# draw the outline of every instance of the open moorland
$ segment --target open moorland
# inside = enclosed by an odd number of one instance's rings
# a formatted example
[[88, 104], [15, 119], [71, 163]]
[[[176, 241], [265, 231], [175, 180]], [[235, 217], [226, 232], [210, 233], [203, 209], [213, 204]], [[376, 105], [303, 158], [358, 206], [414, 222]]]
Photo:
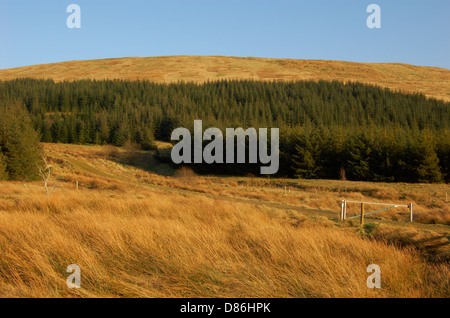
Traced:
[[[443, 297], [450, 297], [450, 237], [449, 132], [450, 70], [410, 65], [210, 56], [171, 56], [167, 57], [129, 58], [66, 62], [0, 70], [0, 254], [0, 297]], [[281, 138], [281, 172], [274, 177], [256, 177], [246, 165], [233, 171], [211, 167], [194, 171], [190, 167], [169, 165], [171, 131], [178, 126], [187, 127], [200, 118], [218, 127], [237, 124], [252, 127], [283, 127]], [[414, 222], [409, 222], [410, 210], [403, 206], [367, 215], [363, 226], [359, 222], [360, 205], [349, 203], [347, 216], [355, 218], [342, 221], [338, 218], [342, 200], [414, 206]], [[66, 283], [70, 263], [81, 267], [81, 289], [69, 289]], [[366, 285], [370, 263], [381, 267], [381, 289], [371, 289]], [[365, 212], [381, 209], [376, 204], [365, 204]], [[348, 180], [374, 180], [386, 182], [352, 181]], [[84, 81], [114, 79], [123, 81]]]
[[[297, 180], [244, 177], [198, 176], [188, 168], [175, 169], [154, 159], [155, 152], [109, 146], [90, 146], [55, 144], [45, 144], [44, 149], [53, 172], [48, 185], [55, 188], [48, 198], [41, 182], [0, 182], [0, 295], [4, 297], [448, 297], [450, 272], [448, 243], [450, 212], [445, 193], [450, 191], [447, 184], [411, 184], [356, 182], [332, 180]], [[342, 198], [375, 202], [415, 203], [415, 223], [408, 223], [408, 210], [399, 208], [368, 216], [364, 227], [359, 226], [357, 219], [339, 223], [337, 217]], [[382, 268], [382, 289], [368, 289], [366, 267], [374, 262]], [[78, 264], [82, 271], [82, 288], [70, 290], [66, 286], [68, 264]], [[357, 206], [349, 208], [349, 214], [358, 212]], [[159, 149], [168, 146], [158, 142]]]
[[266, 81], [277, 80], [289, 81], [308, 80], [335, 80], [343, 82], [357, 82], [387, 87], [394, 91], [400, 91], [408, 93], [421, 93], [427, 96], [450, 101], [450, 70], [442, 68], [417, 66], [405, 64], [383, 63], [359, 63], [339, 61], [315, 60], [277, 59], [246, 57], [205, 56], [166, 56], [162, 57], [137, 57], [110, 59], [75, 61], [37, 65], [0, 70], [0, 80], [10, 80], [18, 78], [40, 78], [52, 79], [58, 82], [88, 79], [96, 79], [147, 80], [160, 83], [171, 83], [180, 81], [202, 83], [207, 81], [245, 79]]

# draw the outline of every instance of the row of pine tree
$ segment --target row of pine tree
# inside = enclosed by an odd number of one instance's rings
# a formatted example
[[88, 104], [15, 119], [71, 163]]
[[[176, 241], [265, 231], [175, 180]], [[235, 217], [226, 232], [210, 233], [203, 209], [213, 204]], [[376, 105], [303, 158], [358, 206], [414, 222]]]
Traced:
[[[144, 149], [154, 149], [154, 139], [169, 141], [172, 130], [179, 127], [193, 128], [194, 119], [202, 119], [204, 128], [217, 127], [224, 131], [228, 127], [280, 128], [281, 161], [279, 175], [288, 177], [362, 180], [377, 181], [434, 182], [449, 181], [450, 127], [450, 104], [418, 94], [405, 94], [366, 84], [319, 81], [282, 82], [230, 81], [207, 82], [203, 84], [187, 83], [159, 84], [146, 81], [80, 81], [56, 83], [50, 80], [19, 79], [0, 83], [1, 129], [0, 173], [3, 178], [18, 179], [35, 174], [35, 169], [15, 168], [21, 161], [12, 149], [20, 144], [12, 136], [23, 136], [17, 132], [26, 132], [28, 141], [32, 152], [37, 150], [31, 127], [38, 132], [41, 142], [89, 144], [112, 144], [122, 147], [128, 140], [137, 143]], [[260, 165], [228, 165], [194, 166], [199, 172], [210, 173], [257, 174]]]

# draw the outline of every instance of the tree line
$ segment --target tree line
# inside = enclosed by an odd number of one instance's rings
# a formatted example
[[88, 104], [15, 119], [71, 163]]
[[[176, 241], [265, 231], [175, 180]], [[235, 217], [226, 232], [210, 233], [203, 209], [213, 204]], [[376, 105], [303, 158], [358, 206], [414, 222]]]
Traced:
[[[420, 94], [406, 94], [375, 86], [358, 83], [343, 83], [335, 81], [262, 82], [247, 80], [226, 80], [201, 84], [189, 83], [157, 84], [148, 81], [88, 80], [56, 83], [51, 80], [19, 79], [0, 83], [0, 100], [3, 105], [14, 105], [27, 120], [20, 117], [16, 121], [28, 122], [39, 134], [40, 141], [85, 144], [111, 144], [121, 146], [128, 141], [136, 142], [144, 149], [154, 149], [154, 139], [169, 141], [171, 132], [178, 127], [185, 127], [192, 130], [194, 119], [203, 119], [203, 127], [217, 127], [223, 131], [228, 127], [280, 128], [280, 150], [281, 156], [279, 176], [295, 177], [381, 181], [430, 182], [449, 181], [449, 142], [450, 112], [449, 103], [426, 97]], [[231, 167], [226, 165], [194, 166], [197, 171], [207, 173], [246, 174], [255, 171], [256, 165], [244, 164]], [[9, 158], [7, 148], [2, 140], [1, 156]], [[2, 162], [5, 167], [15, 159], [4, 159], [0, 158], [0, 172]], [[9, 178], [18, 178], [10, 169]], [[1, 111], [7, 113], [8, 106], [4, 106]]]
[[39, 176], [38, 162], [42, 152], [39, 142], [39, 134], [34, 130], [33, 125], [28, 112], [19, 104], [15, 102], [7, 103], [4, 102], [0, 104], [0, 180], [19, 180], [23, 181], [30, 180], [36, 180]]

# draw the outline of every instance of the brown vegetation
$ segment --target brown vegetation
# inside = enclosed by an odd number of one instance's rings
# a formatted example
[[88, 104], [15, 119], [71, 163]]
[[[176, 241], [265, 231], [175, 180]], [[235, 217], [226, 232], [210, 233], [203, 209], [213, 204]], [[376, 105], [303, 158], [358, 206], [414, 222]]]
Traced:
[[[401, 249], [380, 241], [365, 239], [351, 229], [338, 227], [325, 219], [312, 221], [299, 215], [297, 223], [285, 222], [285, 211], [227, 202], [198, 196], [188, 198], [174, 194], [161, 194], [141, 190], [138, 197], [129, 192], [123, 194], [84, 189], [78, 192], [62, 188], [47, 199], [37, 186], [31, 186], [29, 191], [17, 184], [1, 183], [0, 192], [10, 197], [3, 200], [0, 216], [0, 248], [2, 252], [0, 263], [0, 288], [2, 296], [25, 297], [119, 297], [375, 297], [447, 297], [449, 266], [427, 264], [414, 249]], [[373, 263], [380, 265], [383, 272], [381, 290], [372, 290], [366, 287], [366, 267]], [[82, 270], [82, 289], [70, 291], [65, 284], [67, 276], [65, 269], [70, 264], [78, 264]]]
[[[139, 151], [131, 155], [126, 149], [110, 146], [89, 146], [50, 144], [44, 146], [54, 158], [65, 158], [67, 162], [71, 162], [86, 171], [102, 176], [113, 177], [117, 180], [139, 180], [140, 184], [161, 187], [170, 187], [172, 191], [178, 190], [237, 200], [254, 200], [251, 202], [281, 204], [294, 208], [315, 209], [335, 217], [340, 208], [341, 200], [346, 200], [403, 204], [414, 203], [414, 218], [416, 222], [428, 224], [441, 224], [450, 225], [450, 206], [446, 199], [445, 193], [450, 194], [450, 186], [444, 183], [440, 184], [419, 184], [360, 182], [340, 180], [302, 180], [247, 177], [224, 177], [195, 175], [195, 173], [186, 167], [176, 171], [154, 159], [151, 152]], [[378, 219], [400, 221], [407, 222], [409, 213], [407, 208], [400, 208], [369, 216], [367, 220]], [[359, 213], [359, 207], [355, 204], [348, 207], [349, 215]], [[135, 161], [136, 165], [129, 165], [128, 157], [140, 157], [143, 162]], [[366, 206], [367, 212], [378, 209], [378, 206]], [[159, 142], [157, 146], [167, 150], [167, 144]], [[61, 173], [71, 175], [70, 169]], [[284, 193], [285, 185], [288, 192]]]
[[183, 81], [202, 82], [226, 79], [281, 80], [298, 81], [296, 80], [323, 80], [354, 81], [382, 86], [395, 90], [412, 93], [418, 92], [428, 96], [450, 101], [450, 70], [442, 68], [417, 66], [405, 64], [373, 63], [359, 63], [339, 61], [317, 60], [274, 59], [265, 58], [210, 56], [168, 56], [166, 57], [128, 58], [76, 61], [30, 66], [0, 70], [0, 80], [8, 80], [27, 77], [36, 78], [48, 78], [58, 81], [88, 79], [148, 80], [163, 83]]
[[[291, 186], [290, 194], [282, 196], [282, 189], [270, 183], [270, 179], [202, 177], [188, 172], [180, 178], [159, 175], [121, 163], [120, 158], [125, 150], [120, 148], [59, 145], [44, 145], [53, 168], [55, 190], [49, 198], [39, 182], [28, 183], [26, 188], [18, 182], [0, 182], [0, 296], [25, 297], [448, 297], [450, 267], [441, 254], [432, 261], [415, 243], [449, 235], [448, 226], [377, 220], [376, 225], [363, 228], [349, 222], [345, 224], [336, 222], [337, 209], [328, 214], [326, 208], [344, 194], [354, 197], [370, 196], [379, 200], [391, 199], [404, 191], [418, 202], [431, 202], [430, 194], [442, 185], [390, 185], [343, 181], [310, 181], [298, 181], [298, 188]], [[382, 289], [373, 290], [366, 287], [366, 267], [374, 262], [382, 268]], [[66, 285], [68, 264], [79, 264], [82, 272], [82, 289], [69, 290]], [[297, 200], [297, 209], [288, 208], [296, 202], [284, 203], [290, 196]], [[74, 181], [80, 182], [79, 192], [75, 190]], [[333, 187], [340, 188], [345, 192], [333, 192]]]

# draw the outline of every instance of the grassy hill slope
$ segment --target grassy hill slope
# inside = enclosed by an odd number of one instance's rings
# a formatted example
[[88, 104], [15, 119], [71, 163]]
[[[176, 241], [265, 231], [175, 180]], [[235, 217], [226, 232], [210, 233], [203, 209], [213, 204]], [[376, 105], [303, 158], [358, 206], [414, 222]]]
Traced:
[[133, 80], [137, 79], [168, 83], [182, 81], [192, 81], [200, 83], [207, 81], [226, 79], [283, 80], [325, 80], [356, 81], [380, 86], [411, 93], [419, 92], [428, 96], [450, 101], [450, 70], [442, 68], [417, 66], [402, 64], [372, 63], [359, 63], [338, 61], [316, 60], [273, 59], [268, 58], [208, 56], [169, 56], [163, 57], [127, 58], [75, 61], [30, 66], [0, 70], [0, 80], [8, 80], [25, 77], [40, 78], [48, 78], [58, 81], [70, 81], [80, 79], [114, 79]]
[[[448, 245], [449, 226], [442, 224], [409, 223], [401, 210], [381, 213], [366, 220], [367, 227], [360, 228], [357, 222], [336, 222], [341, 198], [403, 202], [400, 196], [413, 202], [419, 216], [437, 212], [429, 210], [431, 205], [449, 215], [442, 194], [448, 190], [448, 185], [410, 185], [371, 183], [339, 181], [300, 180], [288, 185], [289, 193], [283, 194], [282, 179], [205, 177], [178, 171], [172, 176], [165, 176], [122, 162], [127, 161], [139, 163], [143, 155], [150, 159], [152, 152], [131, 152], [124, 148], [55, 144], [43, 144], [53, 171], [50, 186], [55, 186], [55, 191], [47, 198], [41, 182], [0, 182], [0, 297], [448, 297]], [[382, 289], [368, 289], [366, 267], [374, 263], [382, 267]], [[82, 289], [67, 289], [67, 264], [78, 264], [82, 271]]]

